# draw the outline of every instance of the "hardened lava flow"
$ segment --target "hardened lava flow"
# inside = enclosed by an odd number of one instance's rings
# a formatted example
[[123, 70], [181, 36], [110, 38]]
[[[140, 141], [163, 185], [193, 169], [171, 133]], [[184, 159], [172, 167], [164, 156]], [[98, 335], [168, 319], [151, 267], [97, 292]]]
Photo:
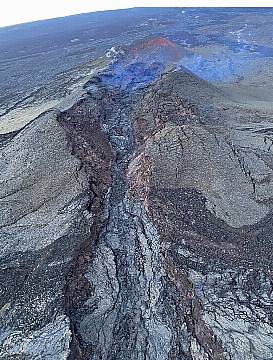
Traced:
[[[0, 135], [0, 162], [0, 238], [2, 246], [0, 261], [1, 298], [0, 315], [0, 359], [91, 360], [216, 360], [269, 359], [273, 358], [272, 323], [272, 217], [273, 161], [270, 143], [271, 122], [265, 122], [263, 114], [239, 106], [218, 87], [172, 65], [165, 66], [167, 49], [173, 49], [168, 60], [176, 61], [181, 54], [179, 48], [169, 40], [161, 37], [132, 47], [95, 74], [91, 74], [78, 99], [63, 111], [47, 110], [21, 129], [9, 135]], [[155, 63], [151, 61], [150, 47], [158, 56]]]

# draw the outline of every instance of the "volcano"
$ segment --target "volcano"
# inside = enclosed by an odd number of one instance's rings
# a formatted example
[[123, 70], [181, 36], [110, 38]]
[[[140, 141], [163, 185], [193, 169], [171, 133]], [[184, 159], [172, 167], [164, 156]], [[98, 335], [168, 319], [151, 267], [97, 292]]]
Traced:
[[[273, 9], [159, 9], [144, 8], [81, 15], [0, 29], [0, 360], [273, 360], [273, 113], [273, 58], [248, 53], [255, 39], [256, 47], [272, 43]], [[243, 65], [250, 62], [252, 72]]]
[[116, 57], [116, 61], [112, 65], [101, 77], [105, 84], [114, 86], [115, 87], [124, 88], [128, 87], [135, 88], [149, 84], [160, 76], [165, 70], [167, 65], [173, 64], [175, 65], [188, 55], [189, 51], [174, 43], [166, 38], [158, 37], [155, 38], [144, 40], [122, 49]]
[[137, 44], [133, 45], [129, 50], [127, 55], [129, 61], [134, 62], [153, 63], [151, 62], [174, 63], [179, 62], [182, 58], [190, 53], [187, 49], [185, 49], [179, 45], [166, 38], [162, 37], [158, 37], [149, 39], [142, 41]]

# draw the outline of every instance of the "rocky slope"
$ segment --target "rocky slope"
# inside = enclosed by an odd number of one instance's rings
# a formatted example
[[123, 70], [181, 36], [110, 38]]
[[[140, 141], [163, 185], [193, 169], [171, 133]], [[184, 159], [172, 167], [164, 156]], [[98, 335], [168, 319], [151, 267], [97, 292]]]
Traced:
[[273, 165], [272, 142], [272, 112], [235, 101], [225, 89], [201, 79], [176, 64], [186, 53], [168, 39], [160, 37], [110, 51], [101, 59], [90, 64], [90, 69], [73, 95], [56, 109], [45, 111], [23, 127], [0, 134], [0, 279], [0, 359], [45, 359], [62, 360], [120, 359], [265, 360], [273, 359], [272, 276], [272, 193]]

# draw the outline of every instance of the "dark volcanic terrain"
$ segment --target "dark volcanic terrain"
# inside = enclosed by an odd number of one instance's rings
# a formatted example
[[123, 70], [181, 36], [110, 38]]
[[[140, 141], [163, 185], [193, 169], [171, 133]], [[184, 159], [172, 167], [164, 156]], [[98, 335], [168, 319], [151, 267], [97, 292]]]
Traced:
[[0, 29], [0, 354], [2, 360], [273, 360], [273, 117], [273, 9], [224, 9], [140, 8], [127, 10], [79, 15]]

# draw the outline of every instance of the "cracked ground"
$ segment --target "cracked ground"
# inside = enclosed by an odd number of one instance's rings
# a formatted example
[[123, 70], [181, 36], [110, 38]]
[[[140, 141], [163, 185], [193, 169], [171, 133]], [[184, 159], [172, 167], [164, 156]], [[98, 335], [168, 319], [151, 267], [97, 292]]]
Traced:
[[[273, 168], [272, 83], [271, 72], [273, 60], [270, 47], [272, 14], [261, 9], [251, 10], [230, 9], [227, 14], [219, 10], [192, 9], [184, 12], [179, 9], [134, 9], [109, 13], [91, 14], [56, 20], [70, 25], [69, 31], [58, 32], [53, 22], [23, 25], [24, 37], [20, 36], [21, 27], [0, 29], [1, 62], [0, 139], [0, 360], [12, 360], [273, 360], [272, 238]], [[30, 31], [38, 25], [36, 37]], [[50, 58], [46, 64], [41, 54]], [[239, 27], [242, 21], [246, 24], [243, 30]], [[106, 29], [100, 24], [108, 20]], [[22, 81], [15, 87], [16, 77]], [[224, 53], [229, 63], [220, 56]]]

